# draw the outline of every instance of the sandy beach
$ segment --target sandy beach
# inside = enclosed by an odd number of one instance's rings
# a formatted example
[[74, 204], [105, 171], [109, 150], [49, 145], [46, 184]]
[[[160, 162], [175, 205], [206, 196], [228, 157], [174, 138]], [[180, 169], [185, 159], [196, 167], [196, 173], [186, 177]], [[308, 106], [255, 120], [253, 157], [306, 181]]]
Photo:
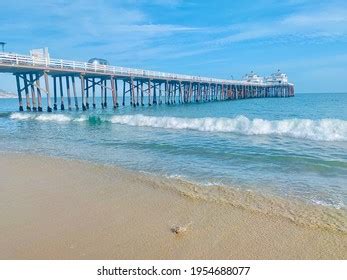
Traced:
[[[324, 223], [330, 214], [324, 215], [324, 210], [317, 208], [302, 207], [303, 214], [296, 213], [293, 204], [253, 196], [249, 194], [239, 196], [234, 192], [219, 188], [205, 188], [177, 180], [172, 180], [129, 171], [119, 168], [56, 158], [18, 154], [0, 154], [0, 221], [1, 225], [0, 244], [0, 259], [347, 259], [347, 235], [345, 231], [345, 217], [342, 212], [336, 212], [331, 221]], [[277, 211], [288, 206], [287, 210], [281, 213]]]

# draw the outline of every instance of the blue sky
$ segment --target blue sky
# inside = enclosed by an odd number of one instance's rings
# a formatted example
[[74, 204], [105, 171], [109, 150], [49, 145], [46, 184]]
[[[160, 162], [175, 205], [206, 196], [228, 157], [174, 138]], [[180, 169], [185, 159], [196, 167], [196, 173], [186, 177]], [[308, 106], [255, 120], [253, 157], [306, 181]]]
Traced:
[[[92, 57], [106, 58], [113, 65], [225, 78], [240, 78], [247, 72], [253, 70], [262, 75], [267, 75], [279, 69], [287, 73], [291, 82], [295, 83], [297, 92], [347, 92], [347, 1], [322, 1], [290, 0], [284, 1], [262, 0], [245, 1], [151, 0], [106, 1], [100, 0], [72, 1], [26, 0], [8, 1], [2, 0], [0, 4], [0, 41], [7, 42], [6, 50], [26, 54], [31, 48], [49, 47], [51, 57], [85, 61]], [[0, 74], [0, 88], [14, 90], [14, 78], [8, 75]]]

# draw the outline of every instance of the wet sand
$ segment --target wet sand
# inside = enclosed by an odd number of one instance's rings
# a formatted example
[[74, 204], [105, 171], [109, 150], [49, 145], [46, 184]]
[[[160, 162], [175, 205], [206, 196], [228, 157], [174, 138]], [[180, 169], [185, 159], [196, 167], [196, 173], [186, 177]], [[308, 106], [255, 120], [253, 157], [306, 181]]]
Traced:
[[[209, 196], [200, 194], [200, 187], [183, 183], [179, 181], [166, 179], [129, 171], [120, 168], [97, 165], [84, 162], [21, 154], [0, 154], [0, 259], [347, 259], [347, 233], [338, 229], [344, 226], [344, 217], [337, 221], [337, 229], [310, 225], [283, 215], [273, 215], [267, 211], [259, 211], [241, 206], [243, 199], [233, 204], [231, 199], [217, 199], [215, 195]], [[178, 235], [172, 229], [179, 226], [183, 229]]]

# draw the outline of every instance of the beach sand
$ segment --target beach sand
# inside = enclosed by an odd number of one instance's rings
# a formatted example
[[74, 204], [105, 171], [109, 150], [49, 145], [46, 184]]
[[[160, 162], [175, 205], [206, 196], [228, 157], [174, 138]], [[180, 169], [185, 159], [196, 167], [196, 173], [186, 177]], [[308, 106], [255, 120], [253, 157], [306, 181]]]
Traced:
[[[176, 180], [172, 180], [130, 171], [114, 167], [48, 157], [18, 154], [0, 154], [0, 259], [347, 259], [347, 232], [332, 227], [306, 224], [300, 219], [296, 220], [284, 215], [271, 215], [271, 207], [277, 211], [274, 205], [264, 211], [250, 207], [242, 207], [251, 198], [235, 199], [235, 195], [219, 188], [211, 188], [211, 194], [203, 188]], [[338, 228], [344, 227], [344, 216], [341, 221], [337, 221]], [[178, 235], [173, 231], [180, 226]], [[257, 200], [260, 206], [262, 200]]]

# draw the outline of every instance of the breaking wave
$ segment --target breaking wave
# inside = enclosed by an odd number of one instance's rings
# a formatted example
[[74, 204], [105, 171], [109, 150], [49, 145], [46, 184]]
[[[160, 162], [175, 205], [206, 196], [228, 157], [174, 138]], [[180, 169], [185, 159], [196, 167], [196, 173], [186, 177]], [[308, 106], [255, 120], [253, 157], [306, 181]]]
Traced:
[[244, 135], [268, 135], [281, 136], [318, 141], [347, 141], [347, 121], [338, 119], [322, 119], [318, 120], [302, 119], [267, 120], [258, 118], [250, 119], [242, 115], [232, 118], [214, 118], [210, 117], [202, 118], [162, 117], [156, 116], [148, 116], [140, 114], [132, 115], [100, 116], [87, 116], [87, 115], [75, 117], [62, 114], [53, 115], [45, 114], [13, 113], [9, 118], [17, 120], [32, 120], [48, 122], [57, 122], [61, 123], [68, 122], [89, 122], [95, 124], [99, 124], [107, 122], [118, 124], [133, 126], [183, 130], [192, 130], [208, 132], [236, 133]]
[[319, 141], [347, 141], [347, 121], [336, 119], [323, 119], [319, 120], [301, 119], [270, 120], [258, 119], [250, 119], [242, 115], [234, 118], [189, 118], [167, 117], [159, 117], [139, 115], [124, 115], [122, 116], [114, 116], [110, 119], [112, 123], [122, 124], [134, 126], [140, 126], [170, 129], [184, 129], [211, 132], [226, 132], [237, 133], [247, 135], [275, 135], [314, 140]]
[[61, 114], [52, 115], [44, 114], [40, 114], [20, 113], [13, 113], [12, 115], [11, 113], [10, 119], [19, 120], [34, 120], [46, 122], [67, 122], [72, 120], [72, 118], [68, 116]]

